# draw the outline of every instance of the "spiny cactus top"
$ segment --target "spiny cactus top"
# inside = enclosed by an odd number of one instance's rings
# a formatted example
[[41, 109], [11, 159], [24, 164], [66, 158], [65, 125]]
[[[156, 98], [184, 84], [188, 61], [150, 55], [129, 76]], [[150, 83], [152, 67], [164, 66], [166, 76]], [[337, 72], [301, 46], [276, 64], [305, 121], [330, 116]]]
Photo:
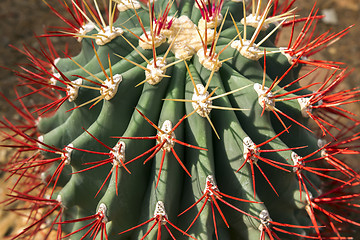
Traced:
[[[51, 231], [56, 231], [57, 238], [86, 239], [299, 239], [348, 239], [351, 233], [349, 225], [360, 226], [348, 210], [359, 207], [353, 202], [360, 196], [350, 191], [359, 184], [359, 175], [342, 159], [345, 154], [358, 154], [358, 122], [352, 112], [342, 109], [344, 105], [358, 101], [359, 89], [340, 90], [339, 86], [349, 73], [342, 63], [315, 59], [313, 55], [345, 35], [349, 28], [337, 33], [314, 34], [315, 25], [320, 17], [315, 6], [306, 18], [297, 17], [293, 1], [195, 0], [158, 0], [154, 1], [114, 0], [104, 4], [84, 0], [58, 1], [68, 14], [63, 16], [58, 8], [43, 0], [67, 26], [49, 29], [42, 37], [48, 41], [37, 51], [25, 47], [22, 51], [31, 63], [16, 72], [28, 93], [18, 98], [19, 105], [12, 104], [23, 119], [18, 123], [1, 120], [5, 145], [17, 150], [4, 168], [16, 180], [9, 194], [8, 202], [25, 202], [21, 209], [29, 209], [29, 225], [12, 238], [49, 238]], [[75, 56], [58, 54], [49, 39], [61, 36], [70, 37], [81, 43], [81, 52]], [[25, 97], [36, 94], [47, 97], [51, 101], [42, 105], [27, 104]], [[279, 46], [277, 40], [281, 30], [292, 33], [284, 46]], [[327, 72], [324, 78], [318, 72]]]

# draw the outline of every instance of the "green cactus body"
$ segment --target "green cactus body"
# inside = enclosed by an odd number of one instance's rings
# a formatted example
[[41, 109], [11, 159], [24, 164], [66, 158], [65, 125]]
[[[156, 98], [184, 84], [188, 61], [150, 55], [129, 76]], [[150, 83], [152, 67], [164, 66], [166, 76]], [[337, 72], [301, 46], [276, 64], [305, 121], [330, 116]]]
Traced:
[[[44, 116], [38, 119], [36, 135], [30, 136], [7, 121], [1, 123], [15, 133], [10, 139], [36, 150], [41, 150], [41, 155], [24, 164], [19, 156], [7, 169], [20, 174], [30, 173], [43, 176], [33, 179], [46, 187], [33, 198], [34, 192], [17, 190], [13, 196], [18, 201], [23, 195], [32, 206], [40, 205], [49, 188], [52, 212], [39, 219], [30, 219], [34, 223], [13, 238], [37, 234], [45, 221], [54, 221], [50, 228], [57, 229], [59, 240], [61, 235], [73, 239], [280, 239], [320, 238], [344, 236], [334, 224], [341, 221], [358, 227], [359, 223], [337, 213], [331, 214], [320, 210], [321, 197], [329, 183], [347, 188], [358, 183], [358, 174], [337, 158], [346, 148], [330, 153], [338, 139], [329, 131], [337, 122], [337, 116], [322, 119], [315, 114], [322, 108], [345, 119], [353, 119], [338, 107], [358, 97], [358, 90], [352, 89], [340, 94], [336, 102], [319, 97], [332, 92], [337, 79], [342, 79], [345, 73], [335, 64], [317, 64], [308, 58], [307, 46], [322, 47], [343, 36], [344, 32], [319, 39], [304, 40], [302, 35], [289, 41], [292, 48], [278, 48], [275, 41], [279, 28], [304, 23], [303, 34], [308, 37], [310, 27], [317, 16], [313, 11], [306, 20], [295, 21], [292, 2], [280, 9], [278, 1], [270, 1], [264, 9], [257, 5], [262, 1], [253, 1], [249, 14], [243, 1], [219, 1], [191, 0], [175, 1], [161, 0], [147, 2], [113, 0], [109, 2], [107, 16], [102, 17], [97, 2], [73, 1], [68, 9], [82, 25], [63, 35], [74, 36], [83, 46], [78, 56], [49, 60], [53, 70], [43, 70], [44, 76], [32, 82], [54, 90], [61, 101], [56, 104], [43, 106]], [[314, 72], [332, 68], [333, 74], [326, 80], [307, 85], [299, 84]], [[318, 128], [330, 139], [328, 144], [319, 147], [315, 129], [308, 126], [309, 118], [314, 119]], [[302, 74], [299, 69], [308, 65], [314, 67], [306, 74]], [[56, 107], [56, 114], [48, 115]], [[350, 137], [349, 143], [358, 140]], [[345, 199], [354, 200], [354, 195]], [[53, 81], [46, 80], [49, 75]], [[57, 218], [52, 217], [58, 211]]]

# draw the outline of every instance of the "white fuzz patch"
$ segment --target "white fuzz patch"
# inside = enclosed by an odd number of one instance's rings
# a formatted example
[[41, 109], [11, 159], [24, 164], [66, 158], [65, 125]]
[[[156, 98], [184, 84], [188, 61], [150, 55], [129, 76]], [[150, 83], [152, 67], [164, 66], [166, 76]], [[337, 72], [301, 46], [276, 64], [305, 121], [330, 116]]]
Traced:
[[260, 224], [259, 229], [261, 232], [265, 226], [269, 227], [270, 225], [270, 221], [272, 221], [272, 219], [271, 219], [268, 211], [264, 209], [264, 210], [261, 211], [259, 215], [259, 218], [261, 222], [261, 226]]
[[329, 155], [326, 150], [325, 148], [323, 147], [327, 144], [328, 144], [327, 140], [323, 139], [318, 139], [317, 144], [319, 148], [323, 148], [325, 149], [320, 150], [322, 151], [320, 152], [322, 157], [325, 157], [325, 160], [328, 160], [328, 155]]
[[61, 204], [60, 205], [62, 209], [66, 209], [66, 206], [64, 206], [62, 201], [62, 197], [59, 193], [56, 198], [57, 202]]
[[[218, 26], [220, 26], [221, 23], [223, 19], [223, 17], [219, 12], [219, 16], [218, 14], [216, 19], [216, 17], [211, 18], [205, 25], [205, 20], [202, 18], [201, 17], [198, 23], [198, 26], [199, 30], [204, 31], [206, 27], [208, 29], [213, 29]], [[197, 7], [197, 4], [196, 5]]]
[[49, 80], [49, 83], [54, 86], [55, 86], [58, 80], [57, 79], [61, 78], [61, 74], [59, 73], [53, 73], [53, 78], [52, 76]]
[[145, 34], [143, 34], [139, 37], [143, 40], [139, 40], [139, 46], [145, 50], [148, 49], [153, 49], [153, 41], [154, 41], [154, 47], [155, 48], [159, 47], [159, 46], [165, 42], [166, 42], [166, 37], [162, 34], [160, 33], [159, 35], [155, 36], [154, 40], [153, 40], [152, 41], [152, 37], [151, 32], [147, 32], [147, 37], [148, 35], [149, 39], [146, 38]]
[[165, 225], [167, 221], [165, 220], [168, 218], [167, 214], [165, 210], [164, 203], [162, 201], [158, 201], [156, 204], [156, 206], [154, 212], [154, 217], [157, 218], [155, 217], [160, 217], [161, 224], [164, 225]]
[[207, 69], [211, 71], [214, 69], [215, 73], [216, 72], [221, 68], [222, 64], [216, 56], [214, 57], [209, 56], [210, 52], [210, 49], [207, 49], [207, 51], [205, 55], [204, 50], [202, 47], [197, 53], [197, 54], [199, 58], [199, 62]]
[[119, 84], [122, 82], [122, 75], [118, 74], [117, 74], [112, 77], [112, 79], [107, 79], [104, 83], [104, 85], [108, 87], [101, 87], [101, 88], [100, 92], [103, 97], [104, 95], [105, 100], [111, 100], [115, 95], [118, 89]]
[[62, 197], [59, 193], [59, 195], [57, 195], [56, 199], [60, 204], [62, 201]]
[[104, 31], [102, 30], [98, 32], [96, 40], [96, 44], [99, 45], [104, 45], [110, 42], [115, 38], [118, 36], [122, 35], [124, 31], [123, 30], [123, 29], [116, 27], [112, 27], [110, 30], [110, 26], [106, 26], [104, 29]]
[[323, 148], [328, 142], [324, 139], [318, 139], [317, 144], [319, 148]]
[[173, 44], [172, 51], [174, 52], [175, 58], [179, 59], [188, 60], [192, 58], [192, 57], [195, 53], [196, 52], [195, 49], [190, 46], [186, 45], [183, 45], [183, 43], [177, 42]]
[[111, 0], [114, 2], [118, 4], [117, 7], [118, 11], [121, 12], [125, 11], [129, 9], [138, 9], [142, 6], [141, 5], [138, 0]]
[[[219, 190], [216, 184], [215, 179], [213, 175], [208, 175], [206, 178], [206, 185], [204, 191], [204, 193], [206, 193], [210, 195], [213, 195], [213, 191], [219, 191]], [[209, 200], [210, 202], [210, 197]]]
[[241, 40], [236, 40], [232, 42], [230, 46], [235, 49], [239, 51], [242, 56], [251, 60], [258, 60], [262, 57], [263, 51], [252, 44], [253, 45], [249, 45], [252, 43], [248, 40], [244, 40], [240, 41]]
[[37, 146], [41, 152], [44, 146], [42, 143], [44, 142], [44, 137], [45, 136], [41, 135], [39, 136], [38, 136], [37, 140], [40, 142], [37, 142]]
[[95, 27], [93, 23], [91, 22], [89, 22], [85, 24], [78, 29], [78, 34], [77, 32], [78, 38], [77, 36], [77, 41], [80, 42], [82, 41], [84, 35], [85, 35], [89, 32], [93, 30]]
[[39, 115], [35, 120], [35, 126], [38, 126], [40, 122], [42, 119], [41, 115], [40, 117]]
[[[41, 135], [36, 139], [40, 142], [43, 142], [44, 141], [44, 137], [45, 136]], [[39, 142], [38, 145], [41, 145]]]
[[307, 118], [309, 117], [309, 113], [312, 113], [312, 105], [310, 103], [310, 98], [298, 98], [298, 102], [300, 106], [301, 112], [303, 117]]
[[[196, 85], [197, 91], [195, 89], [193, 94], [192, 99], [194, 102], [192, 102], [192, 105], [194, 109], [201, 117], [205, 117], [209, 114], [211, 110], [210, 106], [212, 105], [212, 102], [209, 98], [208, 100], [209, 92], [205, 91], [205, 87], [201, 84], [198, 84]], [[200, 94], [198, 95], [197, 96], [197, 92]]]
[[[291, 55], [287, 52], [291, 52], [294, 50], [286, 48], [282, 47], [281, 47], [278, 49], [282, 52], [280, 53], [283, 54], [287, 59], [289, 64], [292, 65], [293, 65], [297, 58], [296, 55]], [[303, 57], [302, 57], [299, 59], [307, 59]], [[295, 67], [297, 66], [296, 64]]]
[[[262, 20], [260, 15], [256, 16], [252, 14], [248, 14], [250, 15], [246, 16], [246, 26], [250, 26], [255, 28], [256, 29], [258, 27]], [[266, 30], [268, 29], [270, 25], [265, 23], [264, 23], [261, 29], [262, 30]], [[241, 24], [245, 25], [244, 17], [241, 21]]]
[[250, 161], [251, 160], [256, 163], [258, 160], [258, 156], [260, 156], [260, 154], [259, 150], [254, 143], [250, 138], [251, 137], [245, 137], [243, 140], [243, 145], [244, 149], [243, 156], [246, 161]]
[[[293, 161], [294, 165], [303, 165], [303, 161], [300, 159], [302, 159], [299, 155], [294, 152], [292, 152], [291, 155], [291, 160]], [[293, 170], [295, 172], [299, 170], [298, 167], [294, 167]]]
[[121, 160], [123, 162], [125, 162], [125, 143], [122, 141], [118, 141], [111, 151], [110, 152], [113, 156], [114, 157], [113, 161], [113, 165], [118, 167], [122, 166]]
[[101, 216], [102, 220], [103, 223], [107, 223], [108, 222], [107, 213], [107, 206], [103, 203], [102, 202], [99, 206], [97, 213], [99, 216], [100, 218]]
[[45, 184], [46, 186], [48, 184], [47, 177], [48, 175], [44, 172], [43, 171], [40, 175], [41, 182]]
[[73, 102], [77, 98], [78, 94], [78, 90], [79, 90], [81, 83], [82, 85], [82, 80], [83, 79], [79, 78], [71, 82], [74, 84], [67, 86], [67, 90], [66, 90], [69, 97], [69, 99], [68, 97], [69, 102]]
[[[311, 192], [308, 192], [308, 194], [305, 194], [307, 202], [309, 203], [313, 200], [313, 196]], [[321, 191], [319, 191], [319, 195], [321, 195]]]
[[157, 143], [161, 143], [165, 141], [164, 145], [162, 147], [163, 150], [167, 152], [171, 152], [171, 148], [173, 148], [175, 144], [175, 141], [172, 140], [176, 137], [174, 132], [171, 132], [173, 126], [170, 120], [165, 120], [161, 128], [161, 130], [164, 132], [158, 132], [157, 137]]
[[69, 165], [71, 161], [71, 152], [73, 151], [72, 146], [73, 148], [73, 144], [71, 144], [67, 145], [64, 149], [66, 151], [62, 153], [62, 157], [61, 157], [64, 162], [65, 165]]
[[55, 59], [54, 58], [53, 65], [51, 67], [51, 72], [54, 73], [56, 72], [56, 70], [54, 66], [55, 65], [60, 61], [60, 57], [59, 57]]
[[165, 66], [166, 66], [166, 62], [162, 57], [158, 57], [156, 61], [156, 66], [155, 68], [154, 59], [149, 62], [151, 63], [147, 65], [147, 69], [151, 70], [149, 71], [145, 71], [146, 80], [149, 84], [154, 85], [158, 84], [163, 78], [163, 74], [164, 75], [166, 71]]
[[[182, 59], [186, 60], [191, 58], [197, 51], [203, 47], [201, 39], [198, 32], [197, 27], [190, 19], [189, 17], [185, 16], [181, 16], [178, 18], [174, 18], [171, 28], [171, 32], [172, 30], [171, 36], [168, 36], [168, 42], [170, 43], [174, 42], [171, 50], [174, 54], [177, 59]], [[211, 43], [213, 39], [214, 35], [213, 30], [209, 29], [207, 32], [207, 43]], [[202, 35], [202, 39], [205, 39], [205, 34], [200, 32]]]
[[271, 109], [271, 107], [275, 107], [275, 101], [272, 99], [273, 95], [270, 90], [267, 94], [266, 92], [267, 92], [269, 88], [264, 86], [263, 90], [262, 87], [262, 85], [258, 83], [255, 83], [254, 86], [254, 90], [257, 92], [258, 96], [258, 101], [260, 105], [268, 111], [272, 110]]
[[[171, 37], [174, 33], [174, 29], [172, 25], [170, 27], [168, 26], [164, 26], [166, 27], [162, 28], [160, 32], [167, 38], [171, 38]], [[166, 21], [167, 23], [165, 24], [169, 24], [169, 23], [174, 21], [176, 18], [173, 16], [167, 16], [167, 21]]]

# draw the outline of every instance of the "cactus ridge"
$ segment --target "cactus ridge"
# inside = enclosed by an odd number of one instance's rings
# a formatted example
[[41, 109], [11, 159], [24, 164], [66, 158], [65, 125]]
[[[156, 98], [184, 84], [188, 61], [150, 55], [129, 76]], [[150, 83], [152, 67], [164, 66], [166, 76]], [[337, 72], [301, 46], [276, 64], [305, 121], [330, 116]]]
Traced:
[[[316, 37], [313, 30], [319, 17], [315, 4], [307, 18], [297, 18], [293, 2], [272, 0], [263, 5], [262, 1], [228, 0], [184, 0], [180, 1], [110, 0], [104, 5], [95, 1], [58, 1], [69, 15], [64, 15], [47, 1], [42, 1], [68, 26], [55, 28], [40, 36], [47, 39], [47, 46], [41, 44], [41, 51], [19, 50], [29, 58], [31, 67], [16, 72], [29, 93], [19, 98], [20, 108], [1, 94], [23, 119], [23, 123], [14, 124], [5, 118], [1, 123], [5, 140], [11, 143], [2, 145], [18, 149], [3, 169], [18, 179], [7, 198], [9, 203], [22, 201], [30, 212], [30, 224], [11, 239], [41, 237], [51, 239], [53, 229], [57, 239], [290, 239], [351, 239], [346, 225], [360, 226], [345, 209], [355, 209], [360, 194], [349, 193], [359, 182], [359, 174], [343, 160], [345, 154], [358, 154], [358, 121], [355, 114], [343, 107], [358, 101], [360, 89], [340, 90], [339, 86], [350, 72], [339, 62], [314, 59], [315, 54], [347, 34], [351, 26], [338, 33], [325, 33]], [[62, 36], [75, 38], [82, 46], [76, 57], [67, 53], [61, 58], [49, 39]], [[36, 94], [47, 97], [51, 102], [38, 106], [27, 105], [24, 98]], [[277, 47], [279, 33], [286, 30], [291, 33], [287, 46]], [[327, 72], [326, 78], [319, 77], [319, 72]], [[300, 33], [296, 36], [294, 28], [300, 26]], [[348, 128], [345, 121], [352, 122]]]

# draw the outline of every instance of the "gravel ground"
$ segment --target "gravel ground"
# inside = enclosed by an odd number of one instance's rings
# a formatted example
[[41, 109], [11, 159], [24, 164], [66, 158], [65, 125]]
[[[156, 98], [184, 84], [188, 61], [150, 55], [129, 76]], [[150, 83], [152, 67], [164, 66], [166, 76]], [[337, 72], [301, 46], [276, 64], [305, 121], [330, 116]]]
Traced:
[[[33, 38], [34, 34], [42, 34], [45, 26], [63, 26], [63, 24], [48, 8], [41, 0], [0, 0], [0, 66], [11, 69], [19, 69], [16, 65], [20, 63], [26, 63], [26, 60], [22, 54], [8, 46], [11, 44], [18, 48], [22, 48], [23, 44], [32, 47], [37, 48], [40, 44]], [[355, 25], [347, 36], [344, 37], [341, 41], [330, 47], [321, 53], [323, 59], [330, 59], [347, 63], [350, 69], [354, 69], [347, 82], [348, 87], [355, 87], [359, 86], [360, 67], [360, 30], [358, 25]], [[351, 25], [360, 21], [360, 4], [359, 0], [346, 0], [342, 1], [334, 0], [317, 0], [317, 7], [323, 10], [330, 10], [336, 13], [337, 19], [334, 23], [325, 23], [321, 20], [317, 27], [319, 33], [326, 32], [329, 28], [334, 32], [338, 32]], [[16, 230], [25, 222], [20, 220], [13, 214], [8, 214], [8, 212], [0, 211], [0, 240]], [[14, 98], [13, 87], [16, 83], [16, 78], [12, 72], [6, 69], [0, 68], [0, 91], [12, 100]], [[13, 109], [2, 99], [0, 99], [0, 114], [11, 119], [16, 118]], [[300, 16], [307, 16], [313, 5], [311, 1], [298, 0], [299, 12]], [[64, 38], [54, 38], [53, 42], [60, 49], [64, 49], [66, 43]], [[0, 162], [8, 158], [9, 154], [6, 150], [0, 148]], [[2, 181], [0, 184], [0, 202], [4, 197], [4, 193], [7, 185]], [[70, 51], [76, 51], [77, 46], [76, 42], [72, 40], [69, 44]], [[56, 0], [48, 0], [49, 3], [58, 4]], [[354, 112], [359, 112], [358, 108], [351, 110]], [[0, 173], [0, 178], [4, 175]]]

